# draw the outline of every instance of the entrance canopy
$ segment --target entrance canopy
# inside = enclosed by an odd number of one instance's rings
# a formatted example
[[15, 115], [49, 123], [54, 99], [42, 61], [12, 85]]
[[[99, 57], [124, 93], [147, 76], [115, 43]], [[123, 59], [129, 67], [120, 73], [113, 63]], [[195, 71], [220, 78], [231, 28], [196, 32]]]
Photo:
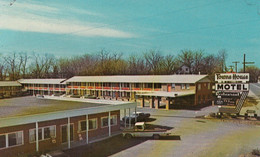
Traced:
[[195, 91], [188, 91], [174, 92], [170, 92], [156, 91], [158, 92], [145, 93], [137, 94], [135, 95], [142, 96], [148, 96], [163, 97], [180, 97], [184, 96], [193, 95], [195, 94]]

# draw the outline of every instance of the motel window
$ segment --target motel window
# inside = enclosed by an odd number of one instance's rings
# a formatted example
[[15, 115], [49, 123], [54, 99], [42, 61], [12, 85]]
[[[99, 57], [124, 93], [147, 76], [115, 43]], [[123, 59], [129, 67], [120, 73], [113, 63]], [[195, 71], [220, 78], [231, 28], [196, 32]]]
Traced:
[[0, 135], [0, 148], [5, 148], [15, 146], [22, 145], [23, 143], [23, 131], [19, 131], [19, 132], [10, 133], [8, 134]]
[[0, 149], [3, 148], [7, 147], [6, 146], [6, 136], [4, 135], [0, 135]]
[[16, 132], [14, 133], [8, 134], [8, 145], [11, 146], [19, 145], [23, 144], [23, 133], [21, 130], [20, 132]]
[[[50, 139], [52, 137], [56, 137], [56, 127], [54, 124], [53, 126], [43, 127], [38, 129], [38, 139], [39, 141], [42, 140]], [[30, 129], [29, 132], [29, 141], [31, 142], [35, 142], [36, 140], [36, 129]]]
[[175, 85], [176, 84], [172, 83], [172, 88], [175, 89]]
[[107, 127], [108, 125], [108, 117], [102, 117], [101, 120], [101, 127]]
[[[101, 127], [107, 127], [108, 125], [108, 117], [102, 117], [101, 120]], [[117, 125], [117, 115], [112, 115], [110, 121], [111, 127], [113, 125]]]
[[198, 90], [201, 90], [201, 84], [198, 84]]
[[181, 89], [185, 89], [185, 84], [181, 84]]
[[[89, 119], [89, 130], [93, 130], [97, 129], [97, 119], [96, 118], [94, 119]], [[82, 131], [86, 131], [86, 121], [80, 121], [79, 124], [79, 130]]]
[[112, 115], [111, 118], [111, 125], [117, 125], [117, 115]]
[[186, 84], [186, 89], [190, 89], [190, 88], [189, 84]]
[[89, 130], [92, 130], [97, 129], [97, 119], [90, 119], [89, 122]]

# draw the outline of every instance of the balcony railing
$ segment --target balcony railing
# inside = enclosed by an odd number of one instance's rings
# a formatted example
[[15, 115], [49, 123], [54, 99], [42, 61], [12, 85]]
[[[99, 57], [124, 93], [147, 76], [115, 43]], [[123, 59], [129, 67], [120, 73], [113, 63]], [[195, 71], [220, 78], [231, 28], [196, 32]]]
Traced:
[[119, 87], [113, 87], [113, 90], [119, 90], [121, 88]]
[[128, 87], [123, 87], [120, 89], [125, 90], [130, 90], [130, 88]]

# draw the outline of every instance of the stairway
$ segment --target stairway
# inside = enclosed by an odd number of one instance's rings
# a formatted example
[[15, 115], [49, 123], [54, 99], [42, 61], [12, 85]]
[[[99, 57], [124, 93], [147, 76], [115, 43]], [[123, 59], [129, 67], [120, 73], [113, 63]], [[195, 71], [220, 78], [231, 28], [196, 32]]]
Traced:
[[220, 108], [219, 107], [219, 112], [221, 113], [225, 113], [236, 114], [240, 112], [242, 108], [246, 98], [249, 92], [247, 91], [243, 91], [239, 100], [238, 105], [237, 103], [236, 107], [228, 107], [224, 106]]

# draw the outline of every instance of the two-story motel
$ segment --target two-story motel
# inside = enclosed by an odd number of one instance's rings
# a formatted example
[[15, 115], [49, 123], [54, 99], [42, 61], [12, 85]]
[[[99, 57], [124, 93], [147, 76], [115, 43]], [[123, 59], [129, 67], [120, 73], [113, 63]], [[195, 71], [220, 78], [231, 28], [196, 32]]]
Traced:
[[65, 79], [21, 79], [17, 81], [22, 84], [24, 89], [28, 91], [32, 95], [40, 94], [41, 95], [51, 95], [55, 94], [60, 95], [65, 94], [65, 87], [66, 89]]
[[[22, 97], [0, 100], [1, 107], [0, 114], [0, 156], [7, 157], [26, 156], [29, 154], [33, 154], [37, 152], [41, 153], [48, 151], [59, 149], [67, 149], [80, 144], [86, 144], [98, 138], [112, 135], [120, 130], [120, 110], [129, 111], [136, 108], [136, 104], [128, 102], [104, 100], [96, 100], [50, 96], [45, 96], [45, 98], [39, 98], [28, 96], [30, 97]], [[126, 128], [126, 121], [124, 125]]]
[[151, 108], [156, 108], [160, 107], [160, 101], [166, 102], [166, 109], [169, 109], [171, 104], [185, 104], [194, 105], [203, 104], [211, 102], [212, 98], [212, 89], [211, 82], [207, 75], [140, 75], [142, 76], [134, 75], [121, 75], [119, 76], [75, 76], [65, 81], [67, 85], [66, 92], [69, 95], [90, 96], [94, 96], [101, 99], [125, 100], [130, 101], [135, 101], [138, 99], [140, 100], [142, 108], [145, 104], [145, 99], [149, 100]]

